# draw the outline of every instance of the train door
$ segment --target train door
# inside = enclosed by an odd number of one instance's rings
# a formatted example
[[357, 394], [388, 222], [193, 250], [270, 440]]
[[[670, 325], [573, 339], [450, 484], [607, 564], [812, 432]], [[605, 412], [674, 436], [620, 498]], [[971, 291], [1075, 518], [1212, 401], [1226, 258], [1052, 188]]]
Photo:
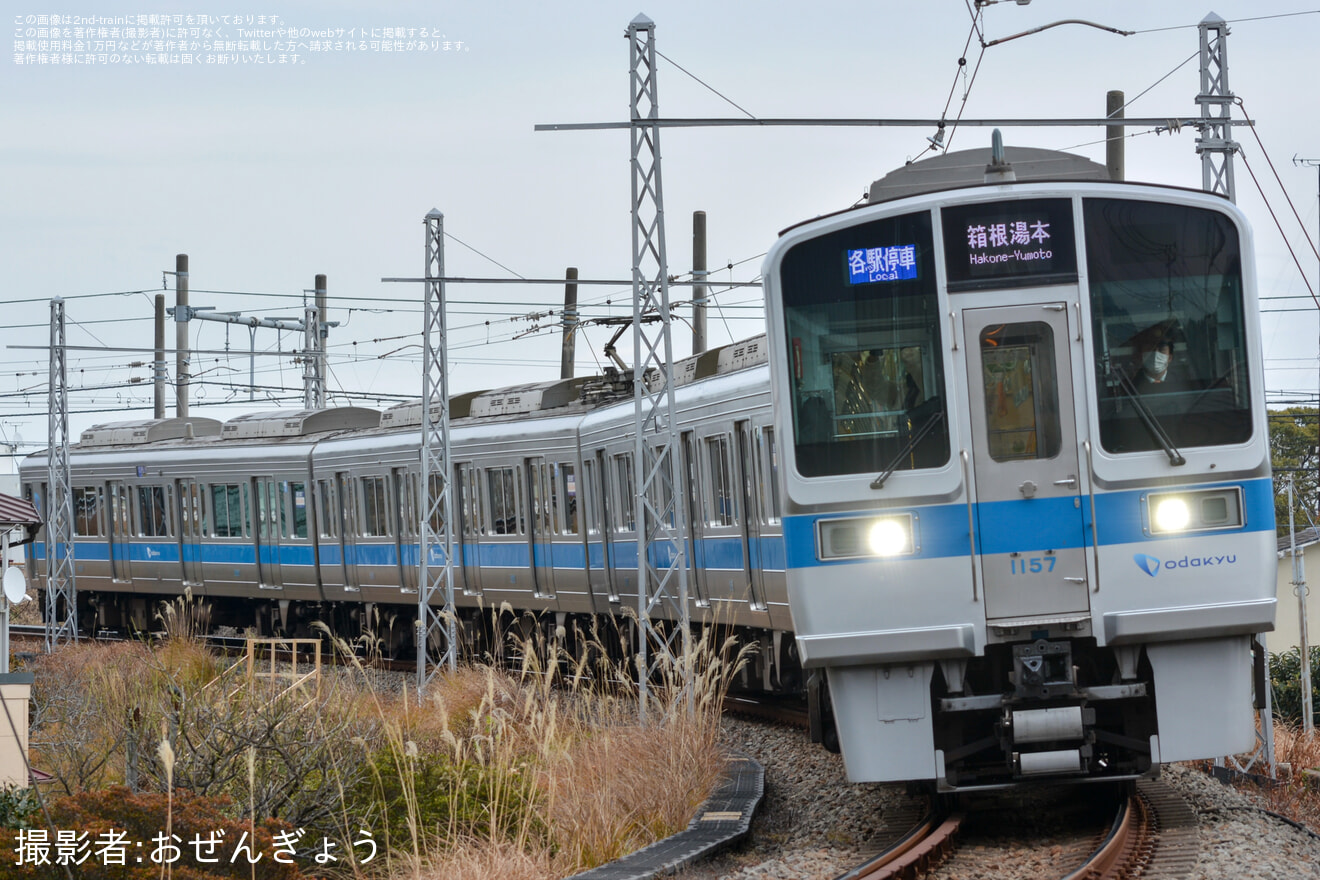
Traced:
[[204, 583], [201, 560], [201, 542], [205, 532], [203, 499], [201, 486], [193, 479], [176, 480], [176, 492], [178, 500], [178, 537], [181, 581], [185, 587], [201, 587]]
[[132, 532], [131, 519], [131, 503], [129, 487], [123, 481], [111, 481], [107, 485], [109, 520], [107, 533], [109, 542], [109, 554], [113, 581], [130, 582], [132, 578], [130, 560], [130, 540]]
[[[419, 530], [424, 512], [420, 511], [417, 502], [418, 476], [402, 468], [392, 468], [392, 491], [393, 489], [395, 519], [393, 531], [395, 537], [399, 584], [402, 592], [415, 594], [418, 588], [420, 569], [420, 549], [414, 551], [414, 542], [419, 549], [422, 537]], [[440, 536], [443, 526], [441, 517], [435, 517], [431, 525], [436, 534]], [[431, 479], [431, 498], [433, 502], [440, 481], [433, 475]]]
[[682, 458], [683, 496], [690, 535], [688, 555], [694, 601], [700, 607], [706, 607], [709, 603], [704, 550], [703, 531], [704, 522], [699, 501], [701, 489], [700, 469], [692, 432], [682, 432], [680, 445]]
[[281, 485], [278, 480], [268, 477], [253, 478], [253, 487], [256, 504], [257, 527], [254, 531], [259, 587], [263, 589], [280, 589], [282, 585], [280, 565], [280, 547], [282, 534], [287, 538], [287, 515], [284, 510], [284, 493], [280, 491]]
[[597, 460], [597, 470], [600, 480], [599, 492], [598, 492], [604, 568], [606, 576], [606, 589], [609, 602], [616, 603], [620, 601], [615, 535], [614, 529], [616, 498], [612, 493], [615, 475], [610, 473], [610, 461], [603, 449], [596, 452]]
[[481, 595], [482, 589], [480, 558], [480, 540], [485, 530], [480, 482], [480, 470], [469, 463], [456, 464], [455, 485], [459, 493], [454, 500], [453, 508], [460, 519], [456, 531], [456, 537], [461, 544], [458, 554], [461, 564], [464, 591], [470, 595]]
[[533, 595], [539, 598], [552, 598], [555, 592], [554, 581], [553, 552], [552, 489], [549, 478], [549, 470], [543, 457], [525, 458], [524, 467], [529, 526], [527, 533], [533, 581]]
[[585, 549], [586, 578], [595, 608], [599, 611], [608, 610], [595, 601], [599, 597], [611, 596], [605, 559], [604, 515], [601, 506], [601, 490], [597, 474], [598, 462], [594, 459], [584, 456], [579, 493], [579, 503], [581, 512], [581, 526]]
[[339, 502], [341, 563], [346, 590], [356, 592], [360, 590], [359, 576], [357, 566], [356, 542], [359, 516], [357, 502], [356, 482], [349, 472], [336, 472], [335, 483], [337, 498]]
[[1089, 613], [1083, 512], [1075, 424], [1067, 305], [1063, 302], [996, 308], [966, 309], [963, 313], [967, 351], [969, 408], [973, 430], [972, 451], [977, 499], [977, 530], [987, 619], [1028, 618]]
[[752, 441], [750, 421], [742, 421], [735, 424], [737, 451], [737, 479], [741, 488], [742, 533], [744, 573], [750, 591], [749, 602], [754, 610], [766, 609], [763, 567], [760, 553], [761, 541], [760, 530], [761, 516], [756, 487], [756, 465], [754, 459], [757, 450]]

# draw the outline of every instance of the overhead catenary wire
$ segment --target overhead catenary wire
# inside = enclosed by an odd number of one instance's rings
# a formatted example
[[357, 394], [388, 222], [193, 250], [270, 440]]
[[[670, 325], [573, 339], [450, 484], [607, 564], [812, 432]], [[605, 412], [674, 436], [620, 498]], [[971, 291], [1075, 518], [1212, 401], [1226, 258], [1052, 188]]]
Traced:
[[[1320, 9], [1293, 12], [1226, 20], [1226, 24], [1244, 23], [1309, 15], [1320, 14]], [[1199, 27], [1199, 22], [1189, 24], [1137, 30], [1132, 33], [1136, 34], [1144, 34]]]

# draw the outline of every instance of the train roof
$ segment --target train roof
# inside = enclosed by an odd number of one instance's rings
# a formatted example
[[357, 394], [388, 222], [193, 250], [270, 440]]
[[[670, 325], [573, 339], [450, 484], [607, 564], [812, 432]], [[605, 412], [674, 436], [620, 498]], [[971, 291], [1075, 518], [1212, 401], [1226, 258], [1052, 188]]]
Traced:
[[374, 428], [380, 425], [381, 413], [374, 409], [352, 406], [318, 410], [285, 411], [279, 410], [254, 413], [238, 416], [225, 423], [222, 433], [223, 438], [230, 439], [304, 437], [313, 434], [337, 431]]
[[[394, 406], [384, 412], [364, 407], [338, 407], [322, 410], [273, 410], [237, 416], [225, 422], [196, 416], [99, 424], [83, 432], [75, 448], [80, 452], [131, 452], [145, 445], [157, 449], [184, 448], [197, 444], [212, 444], [213, 453], [225, 457], [221, 450], [274, 441], [299, 446], [317, 443], [329, 436], [380, 436], [420, 427], [422, 419], [422, 402], [414, 399]], [[582, 416], [632, 399], [631, 382], [618, 373], [525, 384], [503, 388], [468, 392], [450, 397], [450, 417], [455, 427], [465, 429], [490, 424], [508, 433], [508, 422]], [[768, 355], [765, 333], [678, 360], [674, 365], [674, 385], [678, 389], [766, 364]], [[28, 457], [33, 461], [45, 461], [44, 449]]]
[[127, 421], [95, 425], [81, 433], [79, 445], [85, 447], [97, 447], [158, 442], [164, 440], [190, 439], [202, 437], [217, 437], [221, 435], [222, 423], [214, 419], [198, 417], [177, 417], [160, 419]]
[[[984, 147], [948, 153], [904, 165], [872, 183], [868, 192], [868, 203], [873, 204], [910, 196], [966, 187], [985, 183], [992, 163], [992, 148]], [[1016, 182], [1080, 180], [1093, 181], [1111, 181], [1107, 168], [1082, 156], [1055, 150], [1028, 147], [1004, 146], [1004, 158], [1011, 167]]]

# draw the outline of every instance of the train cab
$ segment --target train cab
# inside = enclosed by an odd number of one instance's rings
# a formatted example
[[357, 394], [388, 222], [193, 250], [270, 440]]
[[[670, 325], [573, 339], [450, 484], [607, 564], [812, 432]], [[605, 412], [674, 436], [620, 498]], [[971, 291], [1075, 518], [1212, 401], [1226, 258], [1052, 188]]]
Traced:
[[772, 383], [784, 450], [783, 483], [789, 600], [804, 666], [824, 677], [850, 779], [929, 780], [946, 789], [1008, 785], [1030, 778], [1126, 778], [1147, 772], [1160, 762], [1238, 753], [1253, 744], [1252, 635], [1273, 627], [1273, 509], [1250, 233], [1240, 212], [1224, 199], [1194, 191], [1110, 182], [1075, 156], [1073, 179], [1056, 179], [1063, 160], [1031, 151], [1020, 178], [1006, 161], [972, 151], [937, 161], [988, 170], [983, 182], [920, 182], [918, 168], [869, 205], [789, 229], [770, 251], [765, 266]]

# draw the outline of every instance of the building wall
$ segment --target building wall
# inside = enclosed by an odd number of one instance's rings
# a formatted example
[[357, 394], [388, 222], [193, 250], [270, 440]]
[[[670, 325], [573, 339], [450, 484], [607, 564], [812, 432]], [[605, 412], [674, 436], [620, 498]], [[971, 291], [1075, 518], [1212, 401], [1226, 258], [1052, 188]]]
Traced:
[[[1299, 614], [1298, 599], [1293, 586], [1293, 559], [1286, 551], [1279, 559], [1276, 584], [1277, 605], [1275, 630], [1267, 635], [1266, 648], [1274, 654], [1296, 647], [1300, 644]], [[1320, 544], [1313, 543], [1298, 550], [1302, 560], [1302, 579], [1306, 584], [1310, 595], [1306, 598], [1308, 641], [1309, 645], [1313, 647], [1320, 643]]]

